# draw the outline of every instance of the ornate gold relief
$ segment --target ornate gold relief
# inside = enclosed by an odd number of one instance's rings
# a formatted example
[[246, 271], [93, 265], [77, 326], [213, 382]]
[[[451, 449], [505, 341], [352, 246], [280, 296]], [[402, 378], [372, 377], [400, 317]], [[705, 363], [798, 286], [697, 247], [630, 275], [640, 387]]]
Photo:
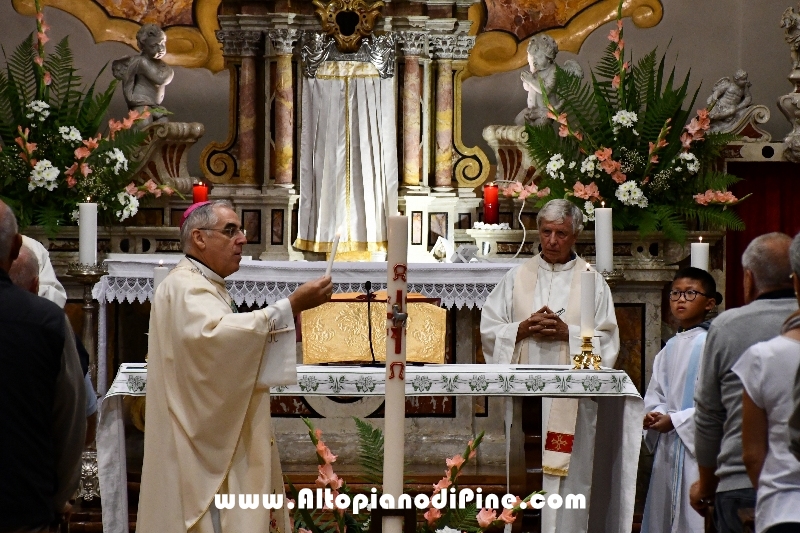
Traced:
[[[470, 54], [468, 68], [472, 75], [483, 76], [518, 69], [527, 63], [527, 46], [530, 38], [518, 42], [514, 36], [504, 31], [489, 31], [480, 33], [480, 29], [485, 27], [486, 19], [485, 8], [480, 4], [476, 4], [469, 8], [469, 19], [473, 22], [472, 27], [477, 35], [475, 45]], [[618, 0], [602, 0], [576, 15], [565, 27], [545, 31], [557, 41], [560, 50], [578, 53], [587, 36], [600, 26], [616, 18]], [[623, 6], [623, 17], [630, 17], [638, 27], [647, 28], [657, 25], [663, 17], [663, 7], [660, 0], [626, 0]]]
[[454, 175], [460, 188], [475, 188], [483, 184], [489, 176], [490, 166], [488, 158], [480, 147], [465, 147], [462, 138], [462, 86], [463, 80], [468, 74], [467, 61], [453, 61], [454, 79], [453, 87], [454, 93], [454, 111], [453, 134], [454, 148], [458, 155], [454, 165]]
[[374, 26], [375, 20], [382, 13], [378, 10], [386, 4], [380, 0], [370, 3], [365, 0], [331, 0], [326, 3], [320, 0], [313, 0], [313, 4], [318, 7], [316, 12], [320, 17], [323, 30], [329, 35], [333, 37], [339, 50], [346, 53], [353, 53], [358, 51], [362, 38], [371, 34]]
[[[221, 47], [214, 34], [219, 28], [217, 13], [221, 0], [194, 0], [193, 5], [196, 26], [172, 26], [165, 29], [167, 37], [167, 53], [164, 59], [168, 64], [192, 68], [206, 68], [213, 72], [219, 72], [224, 66]], [[57, 8], [71, 14], [77, 18], [88, 28], [96, 42], [115, 41], [124, 43], [136, 49], [136, 34], [142, 24], [132, 20], [110, 17], [100, 5], [92, 0], [41, 0], [41, 5]], [[12, 4], [16, 11], [23, 15], [33, 16], [35, 13], [34, 0], [12, 0]]]

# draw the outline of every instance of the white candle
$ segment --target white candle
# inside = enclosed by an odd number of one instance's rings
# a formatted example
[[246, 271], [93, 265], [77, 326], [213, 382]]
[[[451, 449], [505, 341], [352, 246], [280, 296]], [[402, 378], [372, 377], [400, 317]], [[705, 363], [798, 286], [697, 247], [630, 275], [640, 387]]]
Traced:
[[[405, 374], [406, 348], [405, 329], [394, 325], [393, 320], [387, 319], [385, 406], [383, 488], [383, 492], [397, 498], [403, 493], [405, 408]], [[404, 216], [389, 216], [388, 221], [387, 278], [387, 316], [392, 316], [393, 304], [399, 305], [399, 312], [406, 313], [408, 228], [408, 218]], [[383, 517], [383, 532], [388, 533], [401, 533], [403, 528], [403, 517]]]
[[708, 271], [709, 269], [709, 243], [702, 243], [702, 237], [699, 238], [700, 242], [696, 243], [691, 243], [691, 266]]
[[593, 337], [595, 326], [595, 289], [596, 273], [588, 269], [581, 273], [581, 337]]
[[612, 208], [599, 207], [595, 209], [595, 236], [596, 258], [596, 268], [598, 272], [609, 272], [613, 271], [613, 236], [612, 213]]
[[153, 282], [153, 297], [155, 294], [155, 292], [158, 286], [166, 277], [169, 272], [169, 268], [163, 266], [163, 260], [159, 260], [159, 266], [154, 267]]
[[79, 209], [79, 263], [84, 264], [93, 265], [97, 264], [97, 203], [78, 203]]
[[340, 231], [336, 231], [335, 238], [332, 245], [330, 254], [325, 274], [326, 277], [331, 276], [332, 267], [338, 246], [339, 241], [340, 237]]

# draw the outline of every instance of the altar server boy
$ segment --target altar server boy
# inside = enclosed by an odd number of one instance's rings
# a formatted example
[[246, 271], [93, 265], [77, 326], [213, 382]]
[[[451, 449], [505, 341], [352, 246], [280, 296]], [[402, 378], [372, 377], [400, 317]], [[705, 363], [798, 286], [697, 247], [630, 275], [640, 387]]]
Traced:
[[709, 273], [701, 269], [690, 267], [679, 270], [674, 279], [669, 296], [671, 311], [682, 327], [656, 357], [652, 376], [645, 396], [644, 437], [647, 447], [655, 455], [642, 526], [642, 533], [704, 533], [704, 519], [690, 507], [689, 488], [699, 478], [694, 446], [694, 389], [699, 370], [709, 323], [705, 316], [723, 299], [716, 291], [715, 281]]

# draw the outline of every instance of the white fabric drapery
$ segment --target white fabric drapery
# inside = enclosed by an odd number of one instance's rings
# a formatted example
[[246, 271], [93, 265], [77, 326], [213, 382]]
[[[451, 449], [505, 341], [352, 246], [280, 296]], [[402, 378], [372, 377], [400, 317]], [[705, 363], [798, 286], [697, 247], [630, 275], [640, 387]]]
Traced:
[[386, 251], [386, 216], [397, 212], [398, 168], [397, 160], [395, 91], [393, 79], [381, 79], [377, 70], [371, 63], [343, 61], [321, 63], [314, 78], [304, 77], [302, 83], [302, 121], [300, 151], [300, 200], [298, 222], [298, 236], [294, 246], [306, 251], [329, 252], [337, 230], [341, 232], [338, 252]]

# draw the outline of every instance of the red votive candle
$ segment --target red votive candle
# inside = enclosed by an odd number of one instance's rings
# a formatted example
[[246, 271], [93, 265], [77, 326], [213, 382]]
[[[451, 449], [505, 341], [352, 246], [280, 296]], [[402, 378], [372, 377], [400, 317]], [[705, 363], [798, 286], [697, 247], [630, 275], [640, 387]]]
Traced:
[[499, 203], [498, 196], [499, 190], [497, 184], [493, 183], [489, 183], [484, 186], [483, 194], [484, 198], [483, 215], [483, 222], [489, 224], [499, 224]]
[[193, 185], [193, 203], [208, 201], [208, 187], [201, 182]]

